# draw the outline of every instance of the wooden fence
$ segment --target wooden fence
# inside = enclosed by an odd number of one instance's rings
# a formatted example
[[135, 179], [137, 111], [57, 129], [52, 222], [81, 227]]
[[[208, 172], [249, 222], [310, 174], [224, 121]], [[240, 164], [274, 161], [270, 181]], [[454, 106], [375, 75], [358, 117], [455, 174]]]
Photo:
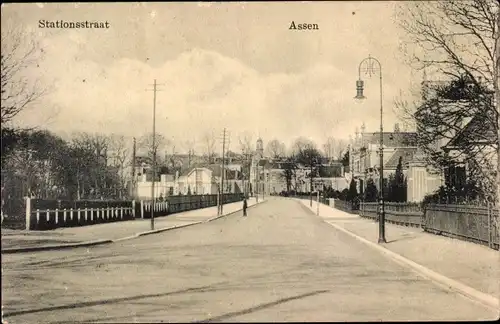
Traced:
[[109, 222], [131, 220], [135, 218], [135, 201], [60, 201], [25, 198], [25, 226], [26, 230], [47, 230], [62, 227], [83, 226]]
[[[170, 196], [166, 197], [166, 201], [155, 203], [154, 217], [159, 217], [181, 212], [217, 206], [218, 195], [185, 195], [181, 196]], [[151, 201], [141, 201], [138, 205], [138, 210], [135, 217], [147, 218], [151, 218]], [[223, 203], [226, 204], [244, 200], [242, 194], [236, 193], [238, 194], [223, 194], [222, 199]]]
[[[154, 208], [154, 217], [159, 217], [190, 210], [217, 206], [218, 199], [217, 195], [191, 195], [189, 196], [169, 196], [162, 202], [156, 202], [153, 207], [151, 201], [113, 201], [91, 200], [67, 201], [24, 198], [16, 203], [17, 209], [12, 208], [7, 216], [2, 221], [2, 227], [14, 229], [39, 230], [48, 230], [61, 227], [84, 226], [108, 222], [132, 220], [136, 218], [151, 218], [151, 208]], [[239, 194], [225, 194], [222, 198], [224, 204], [240, 201], [244, 198]]]
[[[499, 216], [499, 209], [486, 206], [439, 204], [433, 204], [427, 205], [424, 209], [420, 204], [414, 203], [398, 203], [386, 202], [384, 207], [385, 213], [385, 220], [390, 223], [407, 226], [421, 227], [425, 231], [430, 233], [452, 237], [485, 245], [495, 249], [499, 249], [499, 230], [498, 226]], [[378, 203], [374, 202], [368, 203], [361, 203], [359, 214], [362, 217], [378, 220], [377, 210], [378, 208]]]
[[[387, 222], [399, 225], [415, 227], [422, 227], [423, 212], [420, 204], [414, 203], [406, 203], [384, 202], [385, 219]], [[373, 219], [378, 221], [378, 209], [379, 207], [378, 202], [360, 202], [359, 214], [361, 217]]]
[[347, 212], [353, 214], [357, 214], [359, 209], [359, 204], [348, 201], [344, 201], [339, 199], [335, 199], [334, 204], [334, 208], [336, 208], [345, 212]]
[[424, 222], [424, 227], [425, 231], [433, 233], [452, 237], [477, 243], [483, 244], [495, 249], [499, 249], [499, 230], [498, 226], [499, 216], [499, 212], [498, 208], [492, 208], [488, 206], [456, 205], [449, 205], [434, 204], [427, 206], [425, 211]]

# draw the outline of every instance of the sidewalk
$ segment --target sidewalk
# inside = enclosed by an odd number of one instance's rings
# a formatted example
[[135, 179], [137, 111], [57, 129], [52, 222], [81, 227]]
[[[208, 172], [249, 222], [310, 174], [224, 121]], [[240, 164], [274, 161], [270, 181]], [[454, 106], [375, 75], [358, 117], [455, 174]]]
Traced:
[[[151, 231], [151, 219], [137, 219], [134, 220], [78, 227], [58, 228], [53, 230], [43, 231], [33, 231], [2, 229], [1, 242], [2, 249], [17, 248], [51, 245], [70, 244], [101, 240], [116, 240], [122, 238], [129, 237], [141, 232]], [[169, 228], [206, 221], [217, 216], [217, 207], [209, 207], [155, 218], [155, 230]], [[223, 205], [223, 214], [226, 215], [241, 210], [243, 202], [236, 202]], [[257, 203], [253, 197], [248, 200], [248, 208]]]
[[[500, 276], [500, 253], [487, 247], [473, 243], [436, 235], [425, 232], [421, 229], [385, 223], [387, 244], [381, 245], [391, 251], [422, 266], [483, 293], [499, 298], [500, 294], [499, 280]], [[357, 215], [353, 215], [322, 204], [319, 205], [319, 216], [326, 222], [340, 227], [373, 243], [378, 243], [378, 222], [362, 218]], [[312, 209], [307, 201], [299, 201], [315, 213], [317, 209], [317, 203], [313, 202]]]

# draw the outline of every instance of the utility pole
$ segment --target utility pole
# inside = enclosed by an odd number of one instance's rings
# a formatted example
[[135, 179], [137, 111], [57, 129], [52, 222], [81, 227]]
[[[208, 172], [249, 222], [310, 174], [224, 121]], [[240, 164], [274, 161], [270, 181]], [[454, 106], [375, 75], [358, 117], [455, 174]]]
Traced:
[[[500, 20], [500, 9], [496, 13], [495, 43], [495, 47], [494, 49], [495, 53], [494, 58], [495, 58], [494, 67], [494, 84], [495, 96], [494, 100], [495, 104], [495, 108], [497, 113], [497, 125], [500, 125], [500, 110], [499, 106], [500, 102], [500, 90], [499, 86], [500, 78]], [[500, 127], [498, 127], [497, 132], [497, 172], [497, 191], [496, 208], [500, 210]], [[497, 228], [500, 228], [500, 215], [497, 215], [496, 219], [497, 221]]]
[[132, 171], [131, 169], [132, 176], [132, 180], [131, 184], [132, 190], [131, 195], [134, 200], [135, 198], [137, 193], [136, 192], [136, 139], [134, 136], [133, 141], [133, 147], [132, 166]]
[[156, 156], [157, 152], [156, 143], [156, 92], [161, 90], [156, 89], [158, 85], [155, 78], [153, 86], [154, 99], [153, 102], [153, 123], [152, 146], [152, 173], [151, 196], [151, 230], [154, 230], [154, 226], [155, 196], [155, 192], [154, 185], [155, 187], [156, 169]]
[[[225, 149], [225, 154], [227, 154], [227, 163], [225, 164], [229, 164], [230, 160], [229, 154], [230, 152], [229, 148], [230, 144], [230, 132], [227, 132], [227, 145]], [[229, 178], [226, 173], [225, 177], [226, 183], [226, 188], [229, 188]], [[226, 172], [226, 169], [224, 169], [224, 172]]]
[[255, 180], [256, 185], [255, 192], [256, 200], [257, 204], [259, 200], [259, 185], [260, 187], [259, 180], [260, 176], [259, 172], [259, 166], [260, 160], [257, 160], [256, 167], [256, 182]]
[[225, 161], [225, 149], [226, 133], [226, 129], [225, 127], [223, 131], [222, 142], [222, 152], [221, 171], [220, 191], [221, 192], [220, 197], [220, 203], [219, 201], [220, 207], [220, 215], [224, 214], [223, 213], [224, 195], [224, 187]]

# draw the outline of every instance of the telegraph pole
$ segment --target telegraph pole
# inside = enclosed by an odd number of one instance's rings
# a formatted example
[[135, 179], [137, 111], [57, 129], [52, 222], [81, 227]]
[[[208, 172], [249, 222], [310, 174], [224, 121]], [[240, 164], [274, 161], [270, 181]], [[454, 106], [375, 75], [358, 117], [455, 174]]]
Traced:
[[156, 89], [158, 85], [155, 78], [153, 86], [154, 99], [153, 102], [153, 123], [152, 146], [152, 167], [153, 175], [152, 173], [151, 196], [152, 200], [151, 207], [151, 230], [154, 230], [154, 226], [155, 196], [155, 190], [154, 190], [156, 174], [156, 153], [157, 155], [156, 141], [156, 92], [161, 90]]
[[[499, 86], [500, 78], [500, 20], [500, 12], [497, 11], [496, 23], [495, 46], [494, 50], [495, 54], [494, 56], [495, 60], [494, 65], [494, 84], [495, 96], [494, 100], [495, 104], [495, 108], [497, 113], [497, 122], [499, 126], [500, 124], [500, 110], [499, 106], [500, 102], [500, 90]], [[500, 210], [500, 127], [497, 130], [497, 176], [497, 191], [496, 208]], [[497, 215], [497, 229], [500, 224], [500, 215]]]
[[136, 196], [136, 139], [134, 136], [133, 141], [133, 147], [132, 166], [132, 171], [131, 169], [132, 177], [132, 181], [131, 183], [132, 187], [132, 191], [131, 195], [134, 200]]
[[[227, 132], [227, 145], [224, 153], [228, 155], [226, 164], [229, 164], [230, 160], [229, 158], [229, 154], [230, 150], [229, 151], [230, 143], [230, 132]], [[229, 188], [229, 178], [226, 173], [225, 178], [226, 184], [226, 188]], [[224, 171], [225, 173], [225, 168]]]
[[222, 152], [221, 171], [220, 190], [220, 202], [219, 200], [220, 208], [220, 215], [224, 214], [223, 213], [224, 195], [224, 179], [225, 167], [224, 169], [225, 163], [225, 149], [226, 133], [226, 129], [225, 127], [223, 131], [222, 142]]

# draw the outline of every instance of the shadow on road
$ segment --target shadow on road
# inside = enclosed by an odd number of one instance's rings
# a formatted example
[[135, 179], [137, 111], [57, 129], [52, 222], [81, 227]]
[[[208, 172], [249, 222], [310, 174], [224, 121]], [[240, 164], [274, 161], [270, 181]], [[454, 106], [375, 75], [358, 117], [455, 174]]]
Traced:
[[87, 302], [70, 304], [50, 307], [35, 309], [31, 309], [25, 310], [15, 311], [8, 313], [4, 313], [4, 317], [37, 313], [53, 311], [58, 310], [62, 310], [79, 308], [96, 306], [108, 304], [118, 303], [128, 301], [138, 300], [148, 298], [162, 297], [172, 295], [182, 294], [201, 291], [204, 291], [208, 289], [213, 288], [218, 285], [226, 283], [226, 281], [208, 285], [195, 288], [191, 288], [170, 292], [154, 294], [149, 294], [118, 298], [100, 300]]
[[329, 292], [329, 290], [320, 290], [312, 292], [303, 294], [291, 297], [280, 299], [276, 301], [268, 303], [261, 304], [257, 306], [234, 312], [229, 313], [215, 317], [199, 321], [193, 323], [202, 323], [219, 322], [226, 319], [237, 316], [244, 315], [261, 310], [267, 308], [291, 301], [324, 293]]

